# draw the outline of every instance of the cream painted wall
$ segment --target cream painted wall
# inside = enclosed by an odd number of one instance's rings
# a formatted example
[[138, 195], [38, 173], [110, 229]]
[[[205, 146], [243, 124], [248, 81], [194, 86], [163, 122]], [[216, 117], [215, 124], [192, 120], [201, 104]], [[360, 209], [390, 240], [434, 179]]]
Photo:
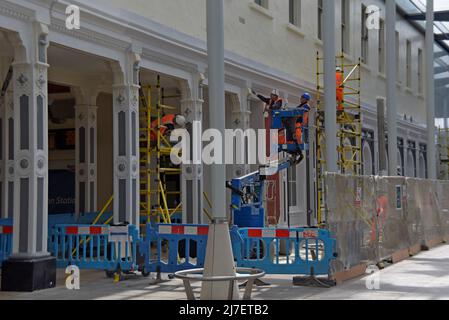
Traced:
[[[311, 83], [316, 83], [316, 50], [321, 51], [322, 45], [317, 38], [318, 21], [316, 0], [302, 0], [301, 28], [292, 28], [288, 23], [288, 0], [269, 0], [269, 10], [261, 9], [251, 0], [225, 0], [225, 45], [227, 50], [284, 72]], [[191, 36], [206, 40], [205, 0], [107, 0], [108, 4], [133, 12], [170, 27]], [[406, 21], [398, 17], [397, 29], [400, 33], [400, 78], [402, 85], [398, 86], [398, 114], [411, 116], [419, 123], [425, 123], [425, 110], [423, 97], [418, 95], [417, 70], [417, 62], [418, 48], [424, 48], [424, 38]], [[362, 95], [364, 103], [375, 107], [377, 96], [385, 96], [385, 78], [378, 73], [378, 32], [374, 30], [369, 32], [369, 63], [363, 69]], [[361, 51], [361, 5], [378, 5], [381, 9], [381, 15], [384, 19], [384, 0], [351, 0], [350, 27], [350, 51], [347, 62], [351, 63], [357, 61]], [[412, 40], [412, 86], [409, 90], [405, 88], [405, 73], [406, 39]], [[340, 30], [341, 16], [340, 1], [337, 0], [337, 24], [336, 28], [337, 50], [341, 50], [340, 41], [341, 34]]]

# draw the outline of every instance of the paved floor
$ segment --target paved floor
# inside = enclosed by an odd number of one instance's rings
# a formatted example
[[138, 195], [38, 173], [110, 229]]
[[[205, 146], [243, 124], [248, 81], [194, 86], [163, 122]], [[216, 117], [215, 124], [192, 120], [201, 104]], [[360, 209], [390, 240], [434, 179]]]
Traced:
[[[257, 300], [266, 300], [275, 299], [280, 300], [311, 299], [315, 300], [324, 299], [328, 300], [345, 299], [379, 300], [416, 299], [420, 300], [449, 299], [449, 245], [444, 245], [427, 252], [423, 252], [410, 259], [391, 266], [378, 272], [380, 288], [376, 290], [367, 289], [367, 282], [372, 286], [377, 283], [372, 278], [364, 277], [347, 282], [331, 289], [296, 287], [291, 285], [291, 276], [268, 276], [263, 279], [272, 286], [255, 288], [253, 298]], [[144, 278], [140, 276], [129, 276], [123, 281], [115, 283], [110, 279], [106, 278], [103, 272], [82, 271], [81, 278], [81, 288], [77, 291], [70, 291], [65, 288], [64, 273], [58, 270], [58, 277], [57, 288], [31, 293], [10, 293], [0, 292], [0, 299], [55, 299], [59, 300], [74, 299], [112, 299], [181, 300], [186, 299], [182, 282], [177, 280], [172, 280], [157, 284], [150, 284], [152, 278]], [[199, 283], [194, 288], [198, 295], [200, 291]]]

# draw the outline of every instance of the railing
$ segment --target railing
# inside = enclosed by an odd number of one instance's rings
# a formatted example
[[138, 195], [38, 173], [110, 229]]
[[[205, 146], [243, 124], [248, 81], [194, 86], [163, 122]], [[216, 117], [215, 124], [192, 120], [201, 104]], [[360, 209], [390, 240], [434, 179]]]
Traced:
[[69, 265], [75, 265], [82, 269], [92, 269], [112, 271], [121, 270], [132, 271], [137, 268], [137, 245], [139, 241], [138, 229], [134, 225], [124, 226], [94, 225], [57, 225], [52, 231], [51, 235], [53, 246], [52, 253], [57, 258], [57, 267], [65, 267]]
[[177, 271], [204, 267], [204, 262], [207, 242], [208, 230], [208, 225], [159, 224], [155, 225], [147, 224], [146, 229], [146, 237], [142, 246], [143, 254], [145, 258], [145, 272], [162, 272], [173, 273]]
[[262, 269], [268, 274], [323, 275], [329, 275], [330, 271], [330, 263], [335, 257], [335, 239], [331, 238], [329, 231], [324, 229], [302, 228], [280, 229], [264, 229], [246, 228], [238, 230], [241, 237], [240, 247], [234, 240], [234, 254], [239, 267], [254, 268]]
[[12, 219], [0, 219], [0, 268], [2, 264], [11, 254], [12, 252], [13, 228]]

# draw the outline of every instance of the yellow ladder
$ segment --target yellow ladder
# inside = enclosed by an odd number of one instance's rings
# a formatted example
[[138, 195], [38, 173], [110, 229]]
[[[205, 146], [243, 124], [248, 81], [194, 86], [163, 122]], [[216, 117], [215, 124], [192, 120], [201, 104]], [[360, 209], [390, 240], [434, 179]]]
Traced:
[[357, 64], [345, 64], [345, 56], [342, 54], [337, 57], [339, 67], [343, 73], [343, 103], [344, 111], [339, 114], [337, 118], [337, 122], [339, 126], [338, 136], [340, 143], [338, 149], [338, 153], [339, 157], [338, 162], [339, 167], [342, 174], [362, 175], [362, 121], [361, 98], [361, 61], [360, 57]]
[[[151, 86], [141, 87], [146, 89], [146, 96], [143, 89], [141, 92], [140, 105], [141, 122], [140, 133], [140, 169], [141, 187], [140, 194], [141, 198], [140, 205], [140, 213], [150, 219], [157, 216], [157, 222], [171, 223], [171, 216], [175, 213], [181, 212], [182, 208], [181, 200], [175, 208], [169, 208], [169, 196], [181, 196], [181, 190], [171, 190], [167, 187], [166, 178], [171, 175], [180, 176], [181, 172], [180, 167], [171, 165], [170, 156], [173, 150], [172, 145], [165, 136], [161, 133], [160, 129], [162, 125], [163, 110], [175, 110], [175, 108], [164, 104], [164, 95], [160, 77], [158, 74], [156, 88], [156, 104], [154, 105], [152, 101], [152, 92], [153, 88]], [[151, 124], [154, 119], [158, 120], [156, 128], [151, 128]], [[156, 142], [152, 146], [151, 139], [152, 134], [157, 137]]]
[[316, 134], [316, 185], [317, 199], [316, 203], [317, 221], [319, 226], [322, 226], [324, 222], [324, 212], [325, 208], [324, 197], [324, 176], [326, 160], [325, 159], [325, 136], [324, 104], [321, 102], [324, 94], [324, 88], [323, 84], [324, 80], [324, 76], [323, 59], [317, 50], [316, 65], [316, 105], [317, 111], [315, 120]]
[[[360, 58], [357, 64], [345, 64], [345, 55], [341, 54], [336, 57], [336, 65], [343, 71], [343, 112], [337, 112], [337, 116], [339, 145], [337, 148], [338, 154], [338, 165], [341, 173], [359, 175], [362, 173], [362, 128], [361, 91], [361, 65]], [[316, 62], [316, 95], [317, 115], [315, 120], [316, 134], [316, 181], [317, 199], [316, 203], [318, 223], [321, 227], [324, 223], [325, 201], [324, 194], [325, 190], [324, 185], [324, 174], [326, 166], [325, 153], [325, 134], [324, 103], [321, 101], [324, 94], [324, 72], [323, 59], [317, 51]]]

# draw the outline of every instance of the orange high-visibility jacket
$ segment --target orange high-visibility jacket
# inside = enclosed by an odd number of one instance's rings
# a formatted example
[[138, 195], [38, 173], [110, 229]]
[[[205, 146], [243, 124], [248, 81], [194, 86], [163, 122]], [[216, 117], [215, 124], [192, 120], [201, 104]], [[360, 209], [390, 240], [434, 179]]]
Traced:
[[344, 99], [344, 92], [343, 83], [344, 79], [343, 76], [344, 76], [342, 72], [337, 71], [336, 74], [336, 88], [337, 106], [337, 110], [339, 110], [339, 111], [344, 109], [343, 103]]
[[309, 122], [309, 115], [310, 107], [308, 103], [305, 104], [298, 107], [303, 109], [307, 112], [304, 112], [303, 116], [299, 118], [296, 122], [296, 127], [295, 125], [297, 144], [302, 144], [306, 141], [303, 141], [303, 130], [304, 128], [308, 128]]
[[[161, 135], [164, 135], [169, 127], [170, 127], [174, 128], [176, 115], [174, 114], [169, 114], [162, 117], [160, 122], [161, 126], [160, 127], [160, 131]], [[157, 119], [151, 122], [151, 128], [156, 128], [158, 125], [158, 119]], [[156, 132], [152, 131], [151, 131], [151, 141], [155, 141], [157, 138]]]

